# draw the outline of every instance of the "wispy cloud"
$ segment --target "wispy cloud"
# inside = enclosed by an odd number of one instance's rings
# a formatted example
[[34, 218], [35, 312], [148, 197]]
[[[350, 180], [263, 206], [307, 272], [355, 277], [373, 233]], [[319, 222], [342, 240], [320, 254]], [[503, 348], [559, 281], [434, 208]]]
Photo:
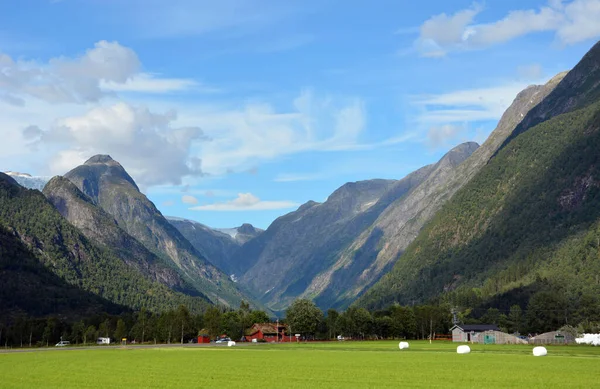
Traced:
[[273, 181], [278, 182], [287, 182], [310, 181], [315, 181], [324, 179], [328, 178], [326, 174], [318, 173], [309, 174], [287, 173], [281, 173], [274, 178]]
[[193, 205], [198, 204], [198, 200], [196, 197], [189, 195], [184, 195], [183, 197], [182, 195], [181, 201], [185, 204], [189, 204]]
[[273, 210], [294, 208], [300, 205], [298, 203], [290, 201], [267, 201], [261, 200], [251, 193], [239, 193], [235, 199], [228, 201], [193, 207], [189, 210], [204, 211], [254, 211]]
[[179, 92], [189, 90], [204, 93], [220, 93], [221, 89], [203, 85], [193, 79], [177, 78], [162, 78], [155, 74], [144, 73], [140, 73], [129, 78], [124, 83], [119, 83], [112, 81], [100, 80], [100, 88], [104, 90], [118, 92], [152, 93], [152, 94], [161, 93]]
[[450, 52], [484, 48], [509, 41], [519, 37], [533, 33], [549, 31], [554, 32], [556, 40], [562, 44], [573, 44], [600, 36], [600, 0], [575, 0], [567, 2], [560, 0], [549, 0], [547, 4], [537, 9], [513, 10], [501, 19], [486, 23], [477, 23], [475, 19], [485, 8], [476, 2], [471, 7], [449, 14], [444, 13], [433, 16], [422, 24], [420, 28], [420, 35], [414, 44], [422, 56], [429, 57], [442, 57]]

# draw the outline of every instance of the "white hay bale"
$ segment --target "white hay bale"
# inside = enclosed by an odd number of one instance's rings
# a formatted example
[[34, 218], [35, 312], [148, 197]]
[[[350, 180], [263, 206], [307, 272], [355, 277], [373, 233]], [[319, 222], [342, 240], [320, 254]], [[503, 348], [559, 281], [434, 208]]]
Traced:
[[399, 343], [399, 349], [401, 350], [410, 348], [409, 347], [409, 343], [404, 341]]
[[470, 347], [467, 345], [461, 345], [457, 347], [457, 353], [460, 354], [467, 354], [471, 352]]
[[590, 345], [599, 346], [600, 344], [600, 334], [583, 334], [583, 336], [579, 338], [576, 338], [575, 340], [577, 344], [586, 344]]
[[236, 342], [234, 341], [228, 341], [228, 347], [231, 347], [236, 345]]
[[546, 356], [547, 354], [547, 350], [544, 346], [533, 347], [533, 355], [536, 356]]

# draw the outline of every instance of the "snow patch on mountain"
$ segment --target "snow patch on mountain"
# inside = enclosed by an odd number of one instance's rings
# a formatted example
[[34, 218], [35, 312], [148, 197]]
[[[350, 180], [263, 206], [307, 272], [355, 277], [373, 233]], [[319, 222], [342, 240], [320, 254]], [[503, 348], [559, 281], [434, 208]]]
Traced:
[[33, 176], [29, 174], [25, 173], [16, 172], [10, 171], [3, 172], [12, 178], [20, 185], [26, 188], [31, 189], [42, 191], [45, 186], [52, 177], [46, 176]]

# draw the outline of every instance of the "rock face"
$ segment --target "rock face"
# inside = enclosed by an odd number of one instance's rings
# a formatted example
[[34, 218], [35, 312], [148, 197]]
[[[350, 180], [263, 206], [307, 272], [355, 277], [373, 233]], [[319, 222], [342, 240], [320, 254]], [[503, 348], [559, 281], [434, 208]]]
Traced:
[[[371, 257], [366, 254], [355, 262], [342, 277], [333, 276], [339, 269], [337, 260], [340, 253], [362, 233], [371, 226], [390, 204], [411, 192], [429, 177], [458, 164], [472, 153], [478, 146], [473, 143], [467, 143], [450, 152], [437, 164], [424, 167], [410, 174], [402, 180], [371, 180], [345, 184], [337, 190], [323, 203], [309, 202], [303, 205], [296, 211], [279, 218], [261, 235], [243, 245], [234, 259], [244, 273], [239, 282], [244, 285], [273, 310], [282, 310], [297, 297], [318, 297], [317, 289], [323, 290], [332, 284], [336, 285], [327, 301], [317, 299], [321, 307], [329, 307], [328, 301], [337, 301], [343, 291], [352, 288], [358, 276], [370, 265]], [[376, 237], [379, 231], [372, 231]], [[385, 272], [385, 266], [378, 271]]]
[[[402, 254], [407, 247], [418, 235], [423, 227], [450, 198], [462, 187], [483, 167], [528, 114], [533, 109], [554, 90], [567, 73], [565, 72], [554, 77], [547, 84], [539, 86], [531, 86], [519, 93], [511, 105], [503, 115], [496, 128], [481, 147], [477, 148], [462, 145], [450, 152], [440, 163], [436, 170], [407, 196], [400, 198], [388, 206], [370, 228], [361, 234], [339, 257], [336, 264], [337, 275], [324, 274], [323, 277], [345, 279], [353, 263], [368, 256], [372, 257], [371, 261], [355, 279], [353, 286], [346, 289], [342, 286], [336, 286], [335, 282], [324, 282], [317, 280], [309, 290], [313, 297], [323, 305], [344, 306], [361, 294], [384, 274]], [[337, 300], [333, 299], [338, 293], [342, 294]], [[455, 163], [464, 159], [464, 163]]]
[[107, 155], [98, 155], [91, 158], [82, 165], [68, 172], [65, 177], [90, 199], [92, 203], [100, 207], [115, 220], [118, 226], [156, 255], [173, 263], [185, 278], [200, 292], [208, 297], [211, 301], [237, 307], [241, 301], [249, 299], [230, 281], [227, 276], [207, 261], [177, 229], [168, 222], [150, 200], [140, 192], [134, 181], [120, 164]]
[[211, 263], [231, 276], [239, 275], [241, 271], [240, 267], [233, 261], [233, 257], [236, 252], [243, 244], [259, 235], [264, 231], [256, 228], [249, 224], [244, 224], [240, 227], [227, 229], [214, 229], [200, 223], [191, 220], [171, 217], [167, 217], [170, 223], [177, 228], [182, 235]]
[[[597, 272], [597, 262], [584, 260], [581, 256], [586, 253], [581, 237], [587, 234], [587, 239], [595, 240], [593, 223], [597, 223], [598, 209], [596, 205], [599, 172], [597, 162], [600, 93], [600, 42], [593, 47], [573, 70], [558, 75], [545, 86], [529, 88], [522, 92], [504, 115], [498, 127], [482, 147], [461, 166], [449, 189], [457, 194], [440, 208], [432, 222], [427, 225], [396, 263], [392, 270], [356, 302], [362, 306], [380, 307], [393, 302], [422, 301], [465, 287], [464, 293], [512, 303], [509, 297], [499, 295], [511, 292], [522, 297], [533, 292], [550, 288], [547, 292], [552, 295], [558, 295], [551, 285], [555, 282], [571, 292], [581, 295], [590, 284], [585, 275]], [[577, 269], [569, 280], [555, 269]]]
[[45, 187], [43, 192], [49, 201], [53, 204], [63, 217], [76, 227], [88, 238], [116, 252], [123, 261], [151, 279], [160, 282], [173, 289], [191, 295], [198, 295], [198, 291], [194, 289], [190, 283], [185, 281], [173, 265], [153, 253], [118, 226], [114, 218], [99, 207], [93, 204], [92, 200], [78, 189], [74, 184], [64, 177], [56, 176], [49, 181]]

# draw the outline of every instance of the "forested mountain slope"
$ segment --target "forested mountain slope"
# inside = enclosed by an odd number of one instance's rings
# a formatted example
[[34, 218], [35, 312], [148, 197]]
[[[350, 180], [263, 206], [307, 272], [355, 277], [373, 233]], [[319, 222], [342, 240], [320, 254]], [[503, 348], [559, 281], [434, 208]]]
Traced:
[[[511, 300], [524, 305], [541, 292], [578, 302], [577, 296], [597, 294], [600, 290], [597, 277], [600, 260], [598, 253], [600, 209], [600, 84], [600, 45], [597, 44], [542, 102], [526, 116], [517, 128], [517, 135], [511, 137], [480, 172], [451, 198], [426, 226], [397, 262], [392, 271], [364, 295], [356, 304], [371, 307], [381, 307], [394, 302], [407, 303], [420, 302], [435, 298], [451, 299], [455, 304], [472, 305], [476, 302]], [[538, 124], [527, 128], [527, 123]]]
[[[9, 177], [0, 173], [0, 226], [3, 242], [2, 254], [3, 276], [8, 278], [0, 286], [10, 302], [4, 301], [3, 305], [26, 311], [31, 314], [57, 312], [70, 307], [74, 309], [80, 305], [85, 309], [89, 302], [92, 310], [105, 304], [91, 294], [116, 304], [135, 309], [145, 308], [157, 312], [175, 308], [180, 304], [185, 304], [196, 313], [204, 310], [209, 304], [206, 300], [177, 293], [162, 284], [147, 279], [138, 271], [125, 264], [122, 259], [108, 249], [98, 246], [85, 237], [78, 229], [69, 223], [39, 191], [26, 189], [22, 187]], [[44, 290], [51, 294], [39, 300], [39, 304], [51, 304], [48, 306], [33, 307], [29, 306]], [[80, 290], [80, 297], [75, 297], [75, 289]], [[8, 290], [20, 290], [11, 295]], [[57, 300], [53, 304], [51, 296], [55, 296]]]
[[211, 264], [167, 220], [155, 206], [139, 189], [132, 178], [118, 162], [106, 155], [98, 155], [91, 158], [82, 165], [75, 168], [65, 175], [78, 189], [90, 198], [93, 203], [101, 208], [115, 219], [119, 227], [125, 231], [152, 252], [163, 259], [171, 261], [199, 292], [208, 297], [212, 302], [236, 307], [244, 300], [250, 300], [224, 273]]
[[[339, 299], [344, 291], [354, 288], [357, 278], [372, 262], [372, 258], [368, 253], [354, 261], [350, 267], [339, 273], [336, 261], [339, 253], [376, 220], [391, 203], [405, 196], [421, 183], [444, 168], [452, 169], [466, 159], [478, 147], [473, 142], [457, 146], [438, 163], [424, 167], [410, 174], [401, 180], [371, 180], [345, 184], [333, 193], [324, 203], [308, 202], [295, 211], [279, 218], [261, 235], [242, 246], [236, 255], [238, 263], [247, 263], [249, 268], [239, 280], [273, 310], [283, 310], [297, 297], [312, 297], [315, 286], [328, 289], [327, 299], [315, 300], [323, 308], [331, 307], [335, 302], [339, 307], [348, 301]], [[373, 273], [375, 278], [387, 270], [385, 266]], [[338, 276], [330, 276], [337, 272]]]

